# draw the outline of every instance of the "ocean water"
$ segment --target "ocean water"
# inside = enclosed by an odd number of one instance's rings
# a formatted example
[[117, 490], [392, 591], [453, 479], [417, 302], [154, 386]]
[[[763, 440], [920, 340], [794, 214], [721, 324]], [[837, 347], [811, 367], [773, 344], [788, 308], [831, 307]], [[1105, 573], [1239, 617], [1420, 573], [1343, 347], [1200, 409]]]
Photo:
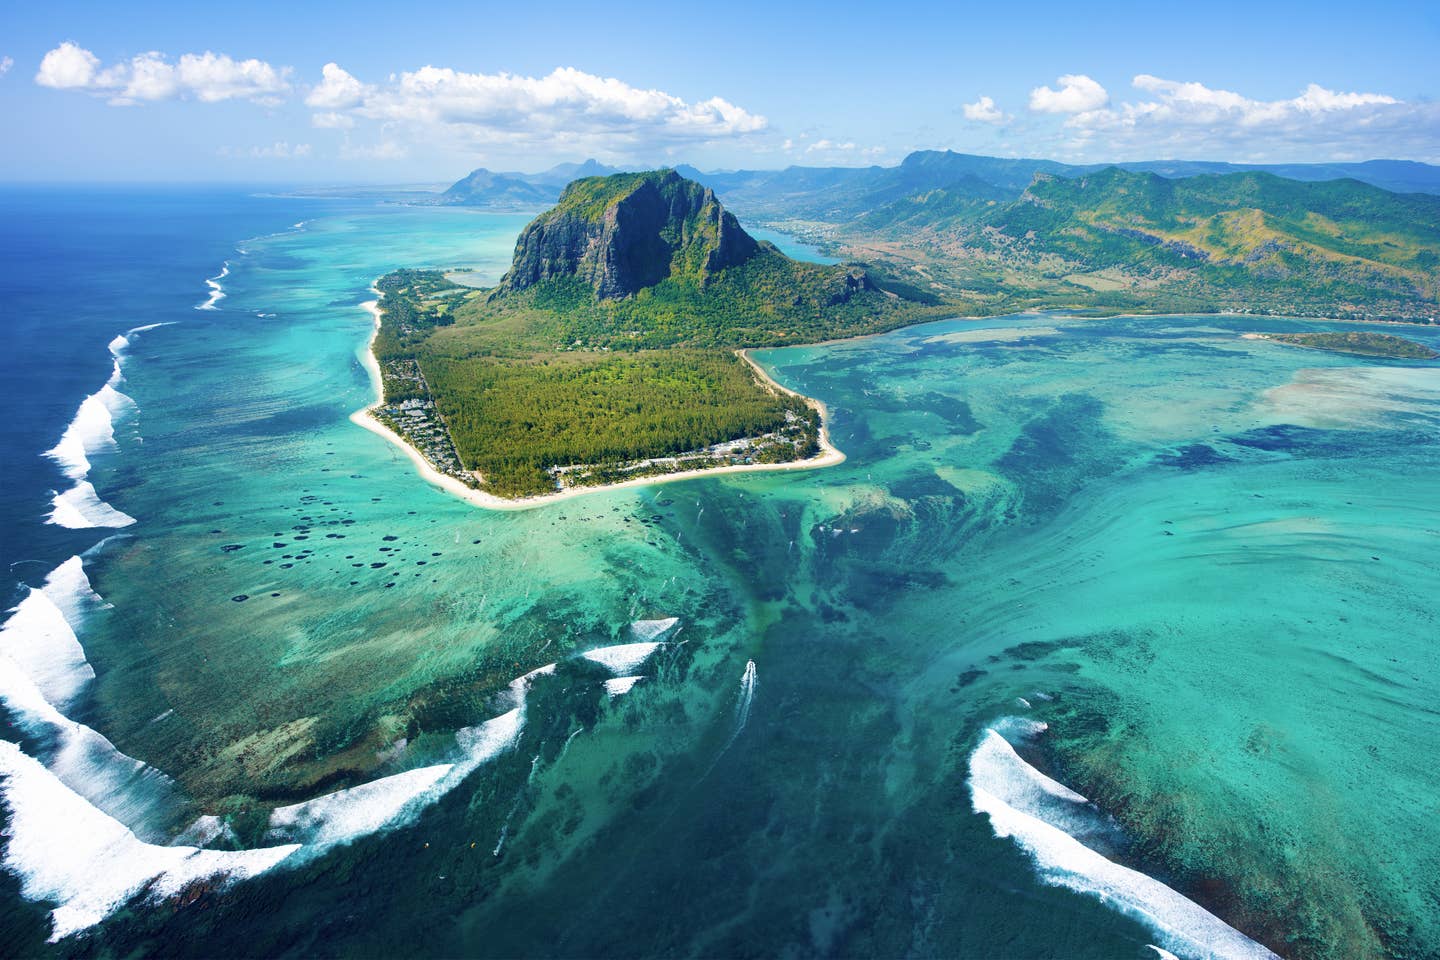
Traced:
[[428, 486], [399, 451], [348, 420], [373, 391], [362, 365], [372, 279], [397, 265], [452, 267], [498, 278], [525, 218], [353, 199], [219, 191], [10, 191], [0, 195], [0, 300], [6, 311], [3, 544], [12, 612], [0, 636], [3, 953], [216, 955], [241, 944], [261, 955], [886, 955], [1064, 957], [1435, 955], [1440, 863], [1430, 759], [1440, 738], [1433, 605], [1440, 520], [1440, 368], [1323, 354], [1244, 338], [1244, 332], [1334, 327], [1272, 318], [1180, 317], [1078, 321], [1046, 315], [935, 323], [868, 340], [758, 354], [782, 382], [827, 401], [845, 464], [827, 470], [703, 479], [592, 495], [525, 512], [483, 512]]

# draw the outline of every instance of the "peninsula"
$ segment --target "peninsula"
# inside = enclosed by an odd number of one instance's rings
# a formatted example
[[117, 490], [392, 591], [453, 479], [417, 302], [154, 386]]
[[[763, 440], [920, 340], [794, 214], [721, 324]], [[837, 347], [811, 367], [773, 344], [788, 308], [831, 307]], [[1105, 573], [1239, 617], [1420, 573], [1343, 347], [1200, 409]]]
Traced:
[[1440, 353], [1421, 343], [1397, 336], [1367, 332], [1318, 332], [1314, 333], [1290, 333], [1260, 334], [1259, 338], [1279, 343], [1352, 355], [1380, 358], [1415, 360], [1432, 360], [1440, 358]]
[[377, 280], [377, 330], [370, 346], [382, 400], [355, 419], [402, 442], [435, 480], [485, 506], [524, 505], [589, 489], [687, 476], [700, 471], [779, 469], [824, 466], [844, 458], [827, 440], [824, 406], [773, 383], [743, 352], [748, 348], [798, 344], [880, 332], [948, 313], [935, 297], [862, 266], [801, 263], [749, 235], [708, 189], [669, 169], [580, 179], [567, 186], [557, 206], [532, 221], [520, 235], [510, 270], [494, 289], [476, 289], [453, 283], [440, 271], [400, 270]]

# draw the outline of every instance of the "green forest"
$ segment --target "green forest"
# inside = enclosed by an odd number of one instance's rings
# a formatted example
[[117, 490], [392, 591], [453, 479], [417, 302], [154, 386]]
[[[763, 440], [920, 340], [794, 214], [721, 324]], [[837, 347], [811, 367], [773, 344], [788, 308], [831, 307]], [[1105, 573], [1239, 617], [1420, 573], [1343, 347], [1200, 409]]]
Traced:
[[760, 384], [749, 366], [727, 347], [624, 350], [535, 350], [536, 329], [505, 315], [496, 327], [477, 320], [471, 306], [484, 303], [485, 292], [453, 285], [440, 272], [405, 270], [390, 274], [380, 280], [382, 323], [373, 348], [383, 372], [386, 405], [433, 398], [464, 468], [483, 476], [480, 488], [502, 497], [520, 497], [554, 492], [558, 482], [551, 469], [586, 463], [595, 468], [569, 478], [573, 483], [602, 482], [670, 470], [660, 465], [625, 473], [637, 461], [681, 454], [744, 438], [773, 437], [763, 442], [684, 464], [685, 468], [743, 463], [783, 462], [810, 457], [818, 450], [819, 414], [806, 401]]

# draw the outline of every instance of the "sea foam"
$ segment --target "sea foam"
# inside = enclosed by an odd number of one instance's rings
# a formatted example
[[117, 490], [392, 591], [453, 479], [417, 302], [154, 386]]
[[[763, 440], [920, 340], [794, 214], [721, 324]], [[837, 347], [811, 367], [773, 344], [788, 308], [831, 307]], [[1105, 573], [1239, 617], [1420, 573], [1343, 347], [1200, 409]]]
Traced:
[[74, 529], [125, 526], [135, 522], [133, 518], [104, 502], [87, 479], [92, 466], [91, 457], [116, 448], [115, 427], [118, 420], [136, 410], [136, 402], [118, 389], [124, 378], [121, 368], [122, 357], [130, 342], [129, 336], [158, 325], [135, 328], [111, 340], [108, 346], [112, 357], [112, 374], [99, 391], [84, 398], [56, 445], [43, 454], [58, 464], [65, 476], [75, 482], [71, 489], [56, 493], [47, 522]]
[[612, 699], [627, 693], [639, 682], [645, 678], [642, 676], [627, 676], [605, 680], [604, 684], [608, 697]]
[[206, 278], [205, 283], [209, 289], [208, 299], [203, 303], [196, 306], [194, 309], [212, 311], [218, 309], [217, 305], [226, 295], [220, 282], [229, 275], [229, 261], [225, 261], [220, 272], [213, 277]]
[[271, 811], [269, 822], [271, 839], [301, 840], [308, 856], [338, 845], [349, 843], [380, 830], [411, 822], [418, 813], [454, 788], [480, 766], [515, 745], [523, 725], [523, 706], [519, 706], [482, 724], [457, 730], [455, 737], [461, 755], [454, 761], [415, 769]]
[[973, 810], [987, 815], [997, 836], [1012, 839], [1031, 856], [1042, 881], [1094, 897], [1151, 928], [1166, 950], [1197, 958], [1277, 958], [1270, 950], [1248, 938], [1183, 895], [1147, 875], [1115, 863], [1076, 838], [1109, 829], [1087, 799], [1027, 764], [1004, 737], [990, 728], [970, 758], [969, 769]]
[[18, 726], [35, 738], [50, 770], [72, 790], [130, 824], [158, 822], [160, 812], [173, 800], [174, 783], [160, 772], [118, 751], [106, 737], [64, 715], [95, 675], [76, 634], [86, 612], [104, 605], [91, 588], [80, 557], [72, 557], [49, 575], [43, 588], [31, 590], [0, 628], [0, 698]]
[[604, 666], [614, 674], [619, 675], [629, 674], [640, 667], [663, 643], [655, 641], [617, 645], [593, 649], [582, 654], [583, 658]]
[[120, 528], [136, 523], [135, 519], [100, 499], [93, 485], [88, 480], [81, 480], [68, 490], [56, 493], [52, 499], [52, 510], [46, 522], [72, 529], [82, 529], [102, 527], [111, 528]]
[[50, 574], [42, 588], [32, 589], [0, 627], [0, 698], [16, 723], [34, 741], [38, 758], [26, 754], [13, 742], [0, 740], [0, 800], [10, 812], [2, 864], [20, 877], [24, 897], [58, 903], [52, 918], [52, 941], [94, 925], [141, 893], [154, 900], [171, 896], [195, 881], [240, 881], [268, 869], [302, 850], [312, 854], [406, 822], [457, 785], [475, 769], [516, 745], [524, 726], [526, 693], [532, 682], [555, 671], [552, 663], [511, 682], [514, 708], [483, 723], [456, 731], [456, 760], [402, 773], [271, 811], [271, 838], [288, 842], [245, 851], [204, 850], [198, 846], [235, 835], [221, 818], [206, 814], [194, 820], [170, 843], [186, 805], [173, 781], [158, 770], [120, 752], [106, 737], [60, 712], [76, 700], [94, 675], [76, 633], [87, 612], [106, 605], [91, 587], [80, 557], [73, 557]]
[[102, 603], [91, 589], [80, 556], [74, 556], [50, 573], [44, 586], [30, 591], [0, 628], [0, 655], [8, 658], [35, 686], [46, 701], [62, 709], [70, 704], [79, 692], [95, 675], [75, 632], [86, 608]]
[[130, 830], [71, 790], [52, 773], [10, 741], [0, 740], [0, 797], [9, 813], [3, 864], [19, 878], [25, 898], [53, 902], [51, 943], [95, 924], [142, 892], [152, 901], [172, 897], [196, 881], [233, 881], [255, 876], [289, 857], [298, 847], [287, 845], [236, 852], [204, 850], [187, 846], [164, 846], [143, 842]]
[[122, 379], [117, 359], [111, 378], [100, 390], [84, 399], [56, 445], [44, 453], [60, 466], [63, 473], [72, 480], [84, 480], [91, 469], [90, 457], [99, 452], [115, 448], [114, 428], [117, 419], [135, 408], [135, 402], [115, 388]]
[[307, 847], [316, 850], [348, 842], [376, 831], [398, 819], [408, 806], [425, 794], [452, 769], [452, 764], [440, 764], [408, 771], [272, 811], [269, 822], [273, 836], [283, 836], [303, 841]]
[[637, 641], [651, 641], [658, 640], [671, 630], [680, 621], [675, 617], [658, 619], [633, 621], [629, 628], [632, 635]]

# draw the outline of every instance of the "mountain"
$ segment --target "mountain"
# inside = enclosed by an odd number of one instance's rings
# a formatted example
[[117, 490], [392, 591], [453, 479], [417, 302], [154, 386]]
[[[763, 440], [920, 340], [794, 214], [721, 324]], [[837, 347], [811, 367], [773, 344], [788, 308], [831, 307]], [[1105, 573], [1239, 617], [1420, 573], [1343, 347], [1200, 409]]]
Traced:
[[[845, 223], [874, 215], [884, 206], [944, 190], [951, 201], [959, 197], [974, 201], [1016, 200], [1038, 173], [1072, 179], [1114, 166], [1134, 172], [1148, 172], [1172, 179], [1207, 174], [1262, 172], [1300, 181], [1354, 179], [1389, 191], [1440, 194], [1440, 167], [1411, 161], [1381, 160], [1353, 163], [1289, 164], [1272, 165], [1195, 161], [1143, 161], [1108, 164], [1075, 165], [1037, 158], [998, 158], [943, 151], [915, 151], [895, 167], [833, 168], [793, 167], [775, 171], [737, 171], [693, 176], [714, 189], [731, 208], [745, 218], [812, 220]], [[905, 219], [892, 212], [879, 215], [881, 220]]]
[[510, 270], [476, 315], [490, 310], [492, 320], [526, 310], [533, 330], [549, 330], [559, 343], [606, 349], [652, 348], [678, 345], [738, 347], [806, 342], [896, 325], [896, 317], [913, 307], [935, 305], [935, 297], [861, 267], [798, 262], [785, 256], [770, 243], [755, 241], [720, 203], [712, 190], [667, 169], [581, 179], [568, 186], [556, 206], [531, 222], [521, 233]]
[[606, 176], [620, 172], [619, 168], [607, 166], [592, 158], [579, 163], [562, 163], [530, 177], [531, 182], [538, 184], [554, 185], [561, 188], [575, 180], [589, 177]]
[[522, 290], [547, 280], [571, 276], [582, 278], [602, 300], [632, 295], [672, 275], [695, 274], [702, 284], [721, 269], [742, 263], [757, 251], [758, 245], [720, 205], [711, 190], [670, 170], [660, 172], [585, 178], [568, 185], [555, 207], [529, 224], [519, 237], [512, 267], [500, 286], [505, 290]]
[[[735, 213], [748, 220], [810, 220], [838, 224], [870, 218], [871, 225], [904, 222], [923, 197], [942, 190], [944, 204], [977, 204], [1017, 199], [1037, 174], [1071, 178], [1099, 172], [1112, 164], [1075, 165], [1035, 158], [1001, 158], [932, 150], [912, 152], [894, 167], [790, 167], [780, 170], [701, 171], [686, 164], [675, 168], [682, 176], [711, 188]], [[1440, 167], [1412, 161], [1376, 160], [1354, 163], [1281, 164], [1271, 165], [1179, 160], [1155, 160], [1113, 164], [1124, 170], [1153, 173], [1170, 179], [1241, 172], [1266, 172], [1289, 179], [1307, 181], [1354, 179], [1392, 192], [1440, 194]], [[472, 172], [441, 195], [439, 202], [507, 209], [533, 209], [555, 203], [565, 185], [577, 179], [621, 172], [592, 159], [579, 163], [563, 163], [537, 174], [495, 173], [482, 168]], [[886, 211], [882, 209], [897, 202], [902, 208]]]
[[548, 189], [532, 184], [519, 175], [498, 173], [480, 167], [455, 183], [440, 196], [439, 202], [445, 204], [468, 205], [483, 205], [496, 207], [521, 208], [538, 206], [549, 202], [553, 199]]
[[507, 210], [543, 208], [554, 203], [566, 185], [578, 178], [609, 175], [619, 171], [592, 159], [579, 163], [564, 163], [535, 174], [493, 172], [485, 168], [477, 168], [443, 192], [437, 202], [442, 204], [476, 206]]

